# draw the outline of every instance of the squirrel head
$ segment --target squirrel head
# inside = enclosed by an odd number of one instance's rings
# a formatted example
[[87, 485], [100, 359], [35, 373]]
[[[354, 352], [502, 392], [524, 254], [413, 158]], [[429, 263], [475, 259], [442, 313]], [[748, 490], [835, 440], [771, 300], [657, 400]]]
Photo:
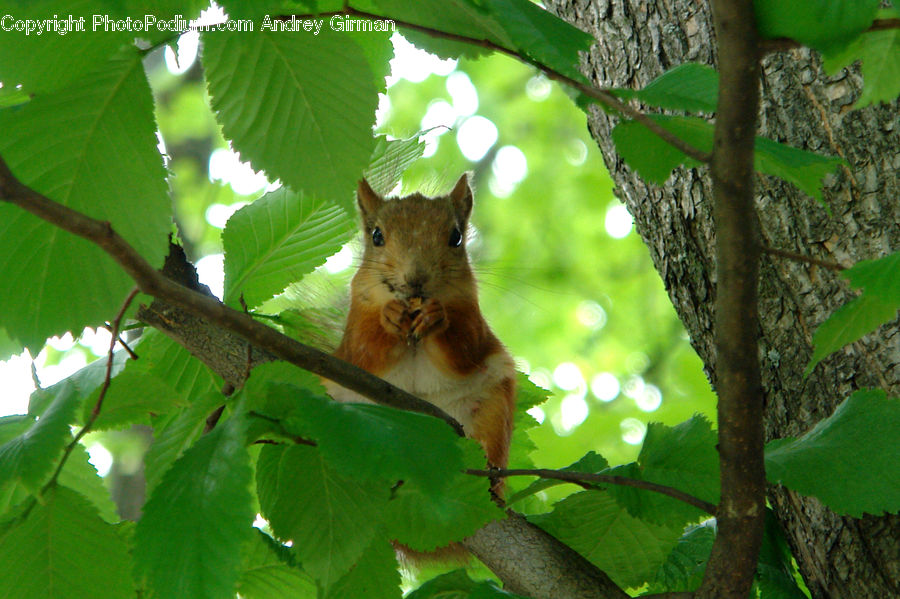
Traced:
[[382, 303], [394, 298], [404, 301], [414, 298], [436, 297], [444, 302], [454, 297], [471, 298], [475, 292], [474, 280], [466, 251], [467, 226], [473, 205], [473, 194], [468, 182], [468, 177], [464, 173], [448, 195], [430, 198], [418, 193], [402, 197], [384, 198], [373, 190], [365, 179], [360, 180], [357, 193], [364, 237], [364, 250], [362, 263], [354, 279], [354, 287], [371, 301]]

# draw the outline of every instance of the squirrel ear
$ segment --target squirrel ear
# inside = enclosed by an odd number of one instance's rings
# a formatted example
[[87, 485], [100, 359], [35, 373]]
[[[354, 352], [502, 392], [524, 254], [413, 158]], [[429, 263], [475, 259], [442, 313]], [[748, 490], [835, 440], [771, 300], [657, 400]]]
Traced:
[[384, 200], [373, 190], [365, 178], [361, 178], [358, 183], [357, 196], [357, 201], [363, 216], [367, 221], [369, 216], [375, 213], [382, 204]]
[[468, 173], [464, 173], [457, 182], [454, 187], [449, 196], [457, 216], [461, 224], [467, 223], [473, 207], [473, 193], [468, 181]]

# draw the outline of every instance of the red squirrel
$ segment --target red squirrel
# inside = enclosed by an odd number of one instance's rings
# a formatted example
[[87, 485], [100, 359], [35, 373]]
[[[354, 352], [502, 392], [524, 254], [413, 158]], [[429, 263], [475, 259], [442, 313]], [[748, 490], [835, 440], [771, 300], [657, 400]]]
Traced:
[[[473, 194], [465, 173], [447, 196], [429, 198], [417, 193], [403, 197], [384, 198], [375, 193], [365, 179], [359, 181], [357, 195], [364, 237], [364, 249], [361, 264], [351, 282], [350, 307], [343, 338], [334, 355], [364, 369], [443, 409], [461, 424], [466, 435], [482, 443], [490, 467], [506, 467], [515, 407], [515, 371], [512, 357], [490, 329], [479, 309], [476, 284], [466, 251], [467, 226], [473, 205]], [[340, 401], [366, 401], [357, 394], [327, 380], [330, 395]]]

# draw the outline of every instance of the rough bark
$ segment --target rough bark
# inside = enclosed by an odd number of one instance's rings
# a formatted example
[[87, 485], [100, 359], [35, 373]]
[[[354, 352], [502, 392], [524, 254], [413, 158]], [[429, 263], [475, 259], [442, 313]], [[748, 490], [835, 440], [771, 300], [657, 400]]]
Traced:
[[[900, 133], [897, 114], [900, 104], [849, 111], [862, 89], [859, 71], [853, 68], [827, 78], [816, 55], [804, 49], [767, 56], [763, 64], [760, 133], [801, 148], [844, 157], [849, 165], [826, 181], [824, 195], [832, 214], [792, 186], [774, 178], [760, 177], [757, 186], [757, 208], [764, 244], [847, 265], [900, 250]], [[881, 387], [900, 395], [900, 337], [897, 320], [824, 361], [806, 380], [802, 375], [812, 351], [812, 333], [834, 309], [854, 296], [844, 280], [831, 271], [778, 257], [763, 257], [760, 288], [761, 360], [768, 438], [801, 434], [827, 415], [856, 388]], [[663, 187], [647, 185], [616, 155], [609, 133], [618, 120], [595, 109], [588, 123], [617, 186], [617, 193], [634, 216], [636, 229], [648, 246], [656, 266], [714, 386], [717, 380], [712, 325], [716, 281], [710, 180], [706, 169], [678, 169]], [[599, 40], [582, 66], [595, 85], [639, 88], [672, 66], [691, 61], [715, 64], [713, 31], [708, 4], [689, 0], [549, 0], [548, 7]], [[769, 488], [769, 498], [780, 519], [813, 597], [900, 597], [900, 517], [840, 518], [815, 500], [778, 488]]]

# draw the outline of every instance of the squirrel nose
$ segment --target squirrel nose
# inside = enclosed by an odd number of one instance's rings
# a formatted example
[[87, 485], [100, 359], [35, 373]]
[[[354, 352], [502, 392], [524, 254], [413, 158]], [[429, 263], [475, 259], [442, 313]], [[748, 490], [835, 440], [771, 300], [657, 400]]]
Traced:
[[427, 272], [417, 269], [406, 276], [406, 285], [408, 289], [410, 297], [417, 297], [422, 295], [423, 289], [429, 278]]

